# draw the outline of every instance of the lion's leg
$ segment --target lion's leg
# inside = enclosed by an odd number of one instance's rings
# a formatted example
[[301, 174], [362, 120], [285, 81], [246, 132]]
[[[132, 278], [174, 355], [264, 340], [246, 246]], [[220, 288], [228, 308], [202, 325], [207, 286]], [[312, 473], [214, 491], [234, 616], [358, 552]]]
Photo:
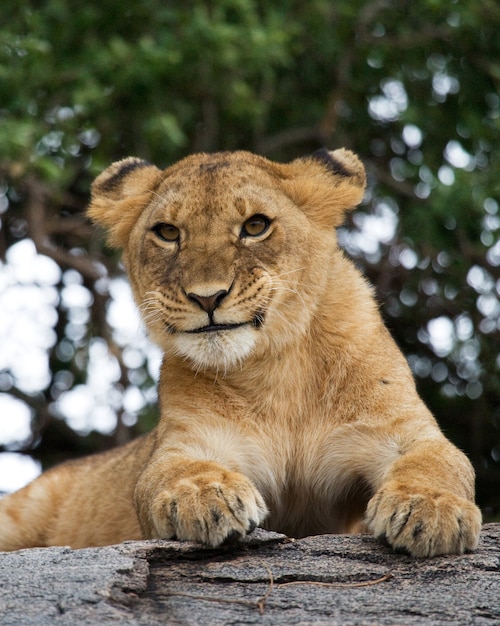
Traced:
[[182, 455], [171, 450], [163, 450], [156, 454], [139, 479], [135, 491], [135, 503], [143, 534], [146, 538], [173, 538], [197, 541], [213, 546], [245, 536], [264, 520], [267, 514], [267, 509], [263, 499], [250, 479], [241, 473], [217, 462], [206, 460], [197, 460], [198, 455]]
[[52, 525], [59, 500], [58, 493], [63, 483], [55, 473], [47, 473], [42, 475], [21, 490], [3, 497], [0, 501], [0, 551], [10, 551], [29, 547], [46, 546], [50, 527]]
[[24, 488], [0, 500], [0, 550], [6, 551], [38, 546], [67, 545], [76, 548], [117, 543], [127, 539], [141, 539], [141, 533], [133, 503], [133, 492], [137, 478], [151, 453], [153, 436], [146, 436], [108, 452], [65, 463], [46, 472]]
[[462, 553], [476, 548], [481, 525], [481, 514], [474, 502], [474, 472], [467, 458], [440, 434], [433, 438], [420, 440], [406, 446], [402, 443], [400, 456], [388, 466], [382, 481], [368, 505], [366, 519], [369, 528], [376, 536], [385, 538], [393, 548], [404, 550], [417, 557], [454, 553]]
[[356, 492], [353, 487], [360, 482], [366, 486], [367, 503], [364, 518], [365, 527], [376, 536], [385, 539], [393, 548], [403, 550], [415, 556], [431, 556], [450, 553], [462, 553], [477, 547], [482, 515], [474, 503], [474, 472], [468, 458], [444, 437], [430, 414], [418, 409], [406, 418], [382, 417], [361, 420], [339, 427], [323, 438], [320, 454], [319, 474], [323, 477], [325, 493], [333, 500], [343, 496], [347, 502], [352, 502]]

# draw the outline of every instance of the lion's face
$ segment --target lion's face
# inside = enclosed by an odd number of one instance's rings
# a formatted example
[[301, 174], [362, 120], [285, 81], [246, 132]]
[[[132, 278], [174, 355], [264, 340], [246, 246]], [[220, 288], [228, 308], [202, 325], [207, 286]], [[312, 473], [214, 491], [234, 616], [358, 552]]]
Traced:
[[[221, 153], [213, 155], [195, 155], [162, 172], [138, 160], [127, 160], [110, 167], [95, 183], [91, 216], [107, 227], [115, 244], [124, 246], [124, 257], [134, 295], [153, 338], [166, 353], [176, 353], [189, 361], [196, 370], [208, 368], [223, 372], [238, 366], [251, 355], [258, 357], [268, 350], [279, 350], [306, 332], [325, 283], [327, 267], [335, 250], [334, 225], [340, 221], [345, 202], [339, 202], [339, 196], [345, 196], [342, 186], [357, 190], [357, 202], [362, 194], [364, 176], [360, 176], [360, 163], [349, 153], [342, 151], [343, 161], [334, 159], [335, 153], [326, 153], [338, 171], [330, 171], [324, 157], [279, 165], [247, 153]], [[328, 202], [325, 182], [330, 190], [330, 210], [318, 205]]]
[[127, 266], [137, 301], [154, 338], [167, 351], [174, 350], [198, 367], [228, 369], [240, 363], [259, 346], [263, 348], [271, 334], [286, 326], [289, 336], [302, 330], [308, 322], [312, 304], [307, 283], [314, 251], [312, 224], [275, 185], [268, 174], [260, 170], [258, 181], [250, 168], [216, 162], [201, 165], [189, 163], [159, 184], [152, 201], [133, 228], [127, 250]]

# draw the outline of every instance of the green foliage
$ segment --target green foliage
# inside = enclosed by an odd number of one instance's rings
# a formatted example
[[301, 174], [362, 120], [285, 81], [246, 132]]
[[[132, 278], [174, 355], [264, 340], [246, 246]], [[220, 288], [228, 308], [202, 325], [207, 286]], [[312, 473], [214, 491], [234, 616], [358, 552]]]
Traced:
[[[75, 380], [86, 379], [85, 349], [92, 334], [114, 341], [103, 311], [111, 297], [85, 255], [101, 256], [108, 277], [117, 275], [117, 257], [98, 248], [81, 216], [92, 177], [113, 160], [133, 154], [165, 166], [190, 152], [247, 148], [284, 161], [321, 146], [349, 146], [358, 152], [366, 163], [371, 183], [364, 204], [339, 235], [376, 285], [388, 323], [411, 362], [424, 395], [450, 436], [467, 450], [476, 465], [484, 510], [500, 507], [499, 336], [500, 324], [499, 171], [500, 99], [500, 6], [495, 0], [337, 1], [189, 0], [185, 2], [162, 1], [88, 0], [78, 6], [65, 0], [35, 2], [3, 0], [0, 13], [0, 167], [9, 207], [2, 219], [0, 253], [25, 236], [33, 238], [39, 250], [55, 259], [63, 270], [75, 269], [93, 298], [90, 319], [78, 341], [68, 337], [66, 312], [58, 306], [57, 340], [51, 352], [52, 380], [42, 392], [49, 405], [58, 367], [72, 369]], [[435, 319], [449, 323], [451, 344], [437, 347], [429, 329]], [[152, 385], [149, 375], [132, 384], [133, 371], [124, 364], [118, 388]], [[389, 218], [398, 225], [392, 237], [378, 241], [372, 230]], [[62, 366], [56, 349], [72, 344], [72, 354]], [[32, 225], [51, 223], [44, 243]], [[117, 342], [115, 356], [119, 359], [123, 347]], [[45, 220], [34, 220], [38, 209]]]

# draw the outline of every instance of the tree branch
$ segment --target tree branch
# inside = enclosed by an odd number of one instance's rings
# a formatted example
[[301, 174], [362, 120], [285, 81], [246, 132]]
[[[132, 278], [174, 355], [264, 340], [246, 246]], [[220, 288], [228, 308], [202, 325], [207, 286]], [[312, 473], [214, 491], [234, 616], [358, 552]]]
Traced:
[[[55, 220], [49, 220], [47, 213], [48, 199], [49, 193], [45, 186], [33, 177], [29, 177], [24, 185], [26, 196], [26, 217], [29, 229], [29, 233], [39, 254], [45, 255], [51, 258], [60, 266], [77, 270], [80, 274], [94, 281], [103, 276], [95, 264], [88, 257], [77, 256], [59, 246], [55, 245], [51, 239], [51, 235], [56, 232], [64, 233], [71, 229], [74, 233], [76, 227], [75, 218], [68, 218], [70, 221], [66, 228], [64, 217], [60, 219], [61, 224], [56, 228], [54, 224]], [[80, 228], [83, 223], [80, 219]]]

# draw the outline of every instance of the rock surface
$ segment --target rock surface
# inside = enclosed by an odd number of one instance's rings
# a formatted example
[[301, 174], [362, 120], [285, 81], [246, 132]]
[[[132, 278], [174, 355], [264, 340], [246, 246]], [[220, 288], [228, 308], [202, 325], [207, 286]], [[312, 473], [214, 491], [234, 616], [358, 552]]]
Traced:
[[296, 540], [258, 530], [240, 544], [218, 549], [204, 548], [196, 544], [161, 541], [130, 542], [111, 547], [76, 550], [65, 548], [40, 548], [0, 554], [0, 624], [20, 626], [122, 624], [138, 625], [183, 624], [196, 626], [260, 624], [265, 625], [348, 625], [423, 624], [492, 625], [500, 622], [500, 524], [484, 525], [479, 549], [473, 554], [418, 560], [392, 551], [367, 535], [325, 535]]

